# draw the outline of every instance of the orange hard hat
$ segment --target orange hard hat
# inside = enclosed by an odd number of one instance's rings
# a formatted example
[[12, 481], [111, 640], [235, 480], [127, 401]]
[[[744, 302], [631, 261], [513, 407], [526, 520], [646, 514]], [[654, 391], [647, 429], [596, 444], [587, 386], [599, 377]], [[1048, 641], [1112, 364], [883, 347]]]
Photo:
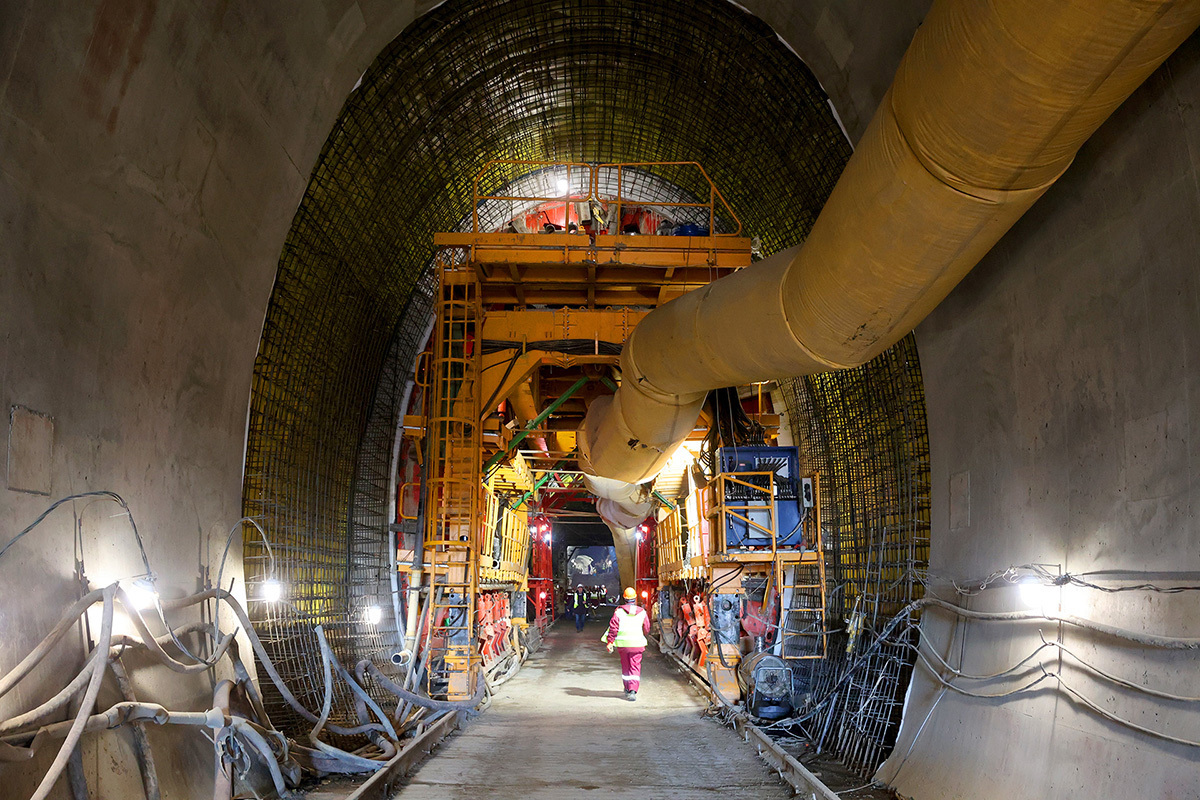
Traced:
[[627, 587], [624, 591], [623, 595], [626, 600], [636, 600], [637, 594], [635, 589], [631, 587]]

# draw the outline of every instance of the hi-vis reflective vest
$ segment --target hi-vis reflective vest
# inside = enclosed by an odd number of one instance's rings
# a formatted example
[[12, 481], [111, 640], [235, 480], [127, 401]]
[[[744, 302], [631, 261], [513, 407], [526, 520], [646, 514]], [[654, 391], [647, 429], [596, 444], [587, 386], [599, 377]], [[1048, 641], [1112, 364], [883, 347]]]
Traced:
[[616, 610], [619, 628], [614, 644], [618, 647], [647, 647], [647, 640], [643, 631], [645, 615], [644, 609], [638, 607], [635, 613], [630, 613], [621, 607]]

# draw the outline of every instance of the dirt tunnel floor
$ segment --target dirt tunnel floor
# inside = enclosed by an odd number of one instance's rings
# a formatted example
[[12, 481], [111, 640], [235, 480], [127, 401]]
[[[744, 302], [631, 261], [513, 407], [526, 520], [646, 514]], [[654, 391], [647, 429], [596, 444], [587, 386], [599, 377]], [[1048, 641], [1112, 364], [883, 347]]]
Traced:
[[641, 689], [635, 702], [624, 701], [618, 657], [607, 653], [600, 640], [608, 621], [590, 621], [580, 634], [566, 618], [555, 624], [538, 653], [531, 655], [519, 674], [499, 689], [490, 709], [445, 743], [410, 778], [395, 796], [398, 800], [506, 798], [634, 798], [641, 800], [711, 798], [791, 798], [792, 792], [733, 731], [701, 716], [707, 704], [651, 644], [643, 660]]

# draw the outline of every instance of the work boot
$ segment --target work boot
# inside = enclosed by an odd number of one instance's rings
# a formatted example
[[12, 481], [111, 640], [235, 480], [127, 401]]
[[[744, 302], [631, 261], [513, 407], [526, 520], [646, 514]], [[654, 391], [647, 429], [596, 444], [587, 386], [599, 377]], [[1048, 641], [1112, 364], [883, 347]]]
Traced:
[[626, 694], [628, 701], [636, 701], [637, 695], [637, 691], [628, 691]]

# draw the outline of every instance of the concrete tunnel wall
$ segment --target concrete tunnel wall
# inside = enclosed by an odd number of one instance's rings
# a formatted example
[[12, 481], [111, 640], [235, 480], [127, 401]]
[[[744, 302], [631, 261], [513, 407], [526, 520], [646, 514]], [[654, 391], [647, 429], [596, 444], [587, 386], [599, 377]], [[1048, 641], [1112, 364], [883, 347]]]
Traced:
[[[52, 415], [55, 436], [47, 497], [4, 490], [0, 495], [0, 539], [6, 541], [58, 497], [86, 490], [113, 489], [129, 501], [164, 596], [195, 592], [202, 567], [215, 571], [229, 526], [239, 517], [247, 406], [253, 362], [281, 245], [317, 154], [349, 90], [372, 58], [418, 11], [412, 2], [169, 3], [141, 0], [82, 3], [27, 1], [0, 4], [0, 357], [0, 400]], [[0, 671], [7, 671], [42, 638], [72, 599], [72, 509], [64, 507], [0, 559]], [[113, 504], [78, 504], [88, 576], [98, 583], [142, 572], [133, 540]], [[198, 734], [151, 727], [165, 797], [210, 796], [213, 747]], [[141, 797], [142, 788], [127, 732], [85, 738], [84, 759], [94, 797]], [[205, 708], [212, 691], [208, 681], [153, 668], [133, 671], [139, 697], [177, 708]], [[77, 643], [60, 648], [31, 678], [41, 689], [0, 698], [0, 715], [47, 698], [80, 663]], [[4, 797], [29, 797], [55, 751], [47, 747], [32, 766], [0, 764]], [[240, 543], [236, 543], [227, 576], [240, 579]], [[70, 796], [63, 781], [54, 796]], [[101, 695], [104, 708], [120, 698]]]
[[[167, 594], [194, 589], [201, 564], [214, 569], [227, 527], [239, 516], [241, 462], [251, 369], [280, 246], [321, 144], [357, 76], [409, 20], [437, 3], [310, 2], [269, 11], [250, 3], [180, 6], [109, 0], [85, 8], [30, 0], [0, 10], [0, 315], [2, 400], [51, 414], [56, 422], [49, 498], [5, 490], [0, 508], [4, 531], [16, 533], [56, 497], [82, 490], [113, 489], [129, 500]], [[934, 475], [934, 569], [958, 579], [1026, 560], [1045, 560], [1072, 569], [1196, 569], [1195, 470], [1187, 429], [1194, 406], [1188, 344], [1196, 341], [1195, 231], [1195, 114], [1187, 88], [1196, 84], [1193, 40], [1102, 131], [1059, 185], [918, 332], [929, 403]], [[1028, 798], [1085, 782], [1094, 787], [1157, 780], [1163, 796], [1195, 768], [1195, 757], [1083, 718], [1060, 697], [1000, 704], [943, 698], [900, 775], [900, 787], [926, 798], [1009, 792], [1019, 776]], [[928, 3], [745, 2], [803, 57], [826, 87], [853, 140], [861, 133]], [[64, 509], [0, 561], [0, 669], [6, 669], [50, 627], [70, 590], [70, 511]], [[135, 573], [136, 553], [114, 512], [93, 506], [82, 512], [87, 571], [94, 578]], [[140, 789], [124, 733], [92, 739], [85, 752], [98, 796], [135, 796]], [[1156, 597], [1134, 615], [1119, 594], [1095, 613], [1130, 614], [1125, 624], [1186, 634], [1186, 595]], [[146, 669], [134, 677], [145, 698], [178, 705], [199, 703], [209, 688]], [[159, 770], [172, 795], [190, 796], [184, 785], [210, 772], [209, 745], [198, 740]], [[950, 476], [970, 472], [971, 524], [949, 530]], [[0, 776], [17, 797], [33, 790], [32, 772], [5, 766]], [[982, 660], [1020, 646], [1001, 634], [976, 652]], [[1155, 668], [1165, 682], [1195, 666], [1185, 656]], [[40, 674], [44, 681], [79, 660], [67, 652]]]
[[[1200, 585], [1200, 355], [1200, 198], [1197, 155], [1200, 150], [1200, 40], [1194, 35], [1126, 102], [1082, 149], [1074, 165], [916, 331], [927, 393], [933, 493], [930, 581], [941, 597], [953, 598], [946, 581], [980, 578], [1011, 565], [1039, 563], [1074, 574], [1112, 571], [1090, 580], [1110, 586], [1145, 582]], [[1196, 798], [1198, 749], [1156, 740], [1099, 718], [1046, 679], [1035, 692], [1006, 700], [981, 700], [947, 692], [938, 703], [939, 685], [918, 665], [903, 730], [893, 758], [879, 771], [905, 794], [926, 800], [967, 797], [1046, 798], [1125, 797]], [[1173, 636], [1200, 637], [1195, 593], [1107, 592], [1066, 586], [1032, 602], [1133, 630]], [[1059, 632], [1054, 624], [973, 623], [955, 628], [948, 615], [929, 612], [922, 630], [955, 667], [977, 675], [1006, 670], [1041, 644], [1038, 627], [1052, 640]], [[1159, 652], [1067, 629], [1061, 633], [1065, 645], [1098, 668], [1147, 686], [1194, 697], [1200, 663], [1195, 651]], [[1200, 715], [1193, 704], [1157, 700], [1088, 677], [1071, 658], [1045, 658], [1071, 688], [1119, 716], [1178, 737], [1200, 742]], [[1030, 601], [1010, 586], [963, 599], [972, 609], [1028, 609]], [[973, 692], [998, 693], [1038, 678], [1037, 669], [1012, 681], [961, 684]], [[912, 738], [928, 716], [915, 747]]]

